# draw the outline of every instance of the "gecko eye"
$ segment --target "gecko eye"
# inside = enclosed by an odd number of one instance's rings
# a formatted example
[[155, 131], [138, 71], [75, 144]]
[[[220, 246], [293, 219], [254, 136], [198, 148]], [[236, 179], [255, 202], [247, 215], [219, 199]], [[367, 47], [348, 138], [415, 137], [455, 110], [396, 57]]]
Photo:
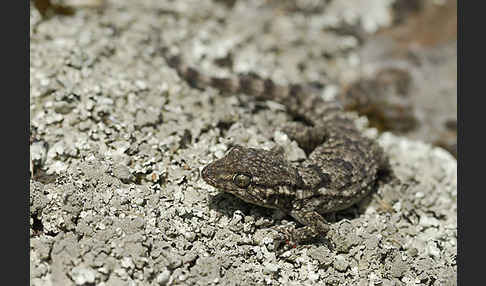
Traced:
[[241, 188], [245, 188], [249, 186], [251, 181], [251, 177], [247, 175], [243, 174], [236, 174], [233, 178], [233, 180], [234, 184]]

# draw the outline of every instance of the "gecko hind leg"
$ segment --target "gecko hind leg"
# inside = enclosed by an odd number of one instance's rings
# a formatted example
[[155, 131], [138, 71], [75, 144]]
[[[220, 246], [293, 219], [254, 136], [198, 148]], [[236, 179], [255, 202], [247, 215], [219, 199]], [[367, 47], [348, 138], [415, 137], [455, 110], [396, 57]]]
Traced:
[[323, 128], [321, 127], [308, 126], [300, 122], [290, 122], [285, 124], [281, 130], [292, 140], [296, 141], [300, 148], [301, 148], [307, 153], [305, 154], [310, 154], [317, 146], [322, 144], [325, 141], [326, 137], [323, 131]]

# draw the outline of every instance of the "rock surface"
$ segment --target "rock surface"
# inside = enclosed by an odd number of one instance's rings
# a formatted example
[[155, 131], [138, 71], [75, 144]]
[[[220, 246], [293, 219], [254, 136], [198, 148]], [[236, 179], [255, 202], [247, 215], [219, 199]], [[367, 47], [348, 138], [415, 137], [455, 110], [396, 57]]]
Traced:
[[[333, 229], [322, 242], [297, 247], [282, 253], [276, 252], [265, 234], [269, 227], [294, 221], [278, 212], [250, 205], [210, 187], [201, 180], [199, 172], [202, 167], [226, 151], [229, 141], [266, 148], [282, 143], [291, 158], [297, 159], [304, 155], [294, 142], [287, 142], [277, 128], [290, 119], [283, 109], [273, 103], [257, 102], [245, 95], [222, 96], [212, 89], [203, 91], [192, 89], [169, 68], [159, 52], [164, 45], [176, 50], [195, 65], [212, 74], [253, 71], [282, 83], [299, 82], [325, 82], [327, 95], [341, 88], [337, 83], [346, 70], [355, 68], [359, 43], [355, 36], [337, 32], [341, 26], [361, 24], [366, 34], [391, 24], [389, 1], [373, 0], [373, 12], [356, 8], [360, 0], [334, 0], [324, 10], [316, 6], [313, 14], [302, 8], [316, 1], [290, 1], [147, 1], [107, 1], [103, 7], [76, 9], [74, 14], [43, 18], [35, 8], [31, 7], [30, 96], [31, 124], [42, 142], [31, 147], [36, 165], [30, 187], [30, 265], [31, 285], [416, 285], [456, 285], [457, 221], [457, 164], [455, 158], [443, 149], [388, 133], [379, 134], [373, 129], [365, 129], [370, 136], [375, 136], [390, 157], [393, 170], [402, 182], [397, 185], [385, 184], [359, 205], [329, 217]], [[367, 119], [361, 118], [360, 123], [366, 128]]]

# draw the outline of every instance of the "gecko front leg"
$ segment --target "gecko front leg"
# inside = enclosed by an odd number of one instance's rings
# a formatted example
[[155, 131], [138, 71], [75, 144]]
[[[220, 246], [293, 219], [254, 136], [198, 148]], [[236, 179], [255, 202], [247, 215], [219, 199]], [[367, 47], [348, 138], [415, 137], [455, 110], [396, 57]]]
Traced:
[[311, 240], [319, 237], [323, 237], [329, 232], [330, 228], [329, 224], [325, 220], [320, 214], [314, 211], [292, 210], [290, 213], [291, 216], [304, 226], [297, 228], [292, 228], [288, 226], [279, 226], [272, 228], [280, 234], [273, 238], [279, 240], [279, 242], [284, 241], [288, 244], [293, 246], [307, 242]]

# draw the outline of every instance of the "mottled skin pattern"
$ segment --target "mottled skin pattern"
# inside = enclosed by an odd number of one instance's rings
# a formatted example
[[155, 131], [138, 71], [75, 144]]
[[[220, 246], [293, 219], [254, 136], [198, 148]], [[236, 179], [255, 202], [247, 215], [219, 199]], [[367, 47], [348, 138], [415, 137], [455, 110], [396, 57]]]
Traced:
[[376, 142], [363, 136], [354, 124], [354, 115], [343, 111], [337, 102], [326, 102], [314, 93], [306, 92], [304, 87], [298, 85], [288, 86], [280, 86], [267, 79], [262, 79], [254, 75], [240, 75], [230, 78], [216, 78], [207, 76], [184, 64], [179, 57], [170, 57], [164, 54], [170, 66], [174, 68], [182, 78], [195, 88], [202, 88], [212, 86], [226, 93], [246, 93], [260, 99], [276, 101], [286, 106], [289, 113], [298, 118], [301, 122], [292, 122], [281, 128], [307, 152], [308, 158], [304, 162], [292, 163], [286, 160], [281, 148], [275, 148], [270, 151], [239, 146], [233, 147], [224, 157], [209, 164], [202, 171], [202, 178], [209, 184], [219, 189], [237, 196], [247, 202], [269, 208], [281, 209], [305, 226], [294, 229], [279, 227], [280, 238], [297, 244], [320, 235], [325, 235], [329, 230], [329, 226], [321, 215], [327, 213], [345, 209], [359, 201], [372, 191], [381, 170], [387, 168], [387, 159]]

